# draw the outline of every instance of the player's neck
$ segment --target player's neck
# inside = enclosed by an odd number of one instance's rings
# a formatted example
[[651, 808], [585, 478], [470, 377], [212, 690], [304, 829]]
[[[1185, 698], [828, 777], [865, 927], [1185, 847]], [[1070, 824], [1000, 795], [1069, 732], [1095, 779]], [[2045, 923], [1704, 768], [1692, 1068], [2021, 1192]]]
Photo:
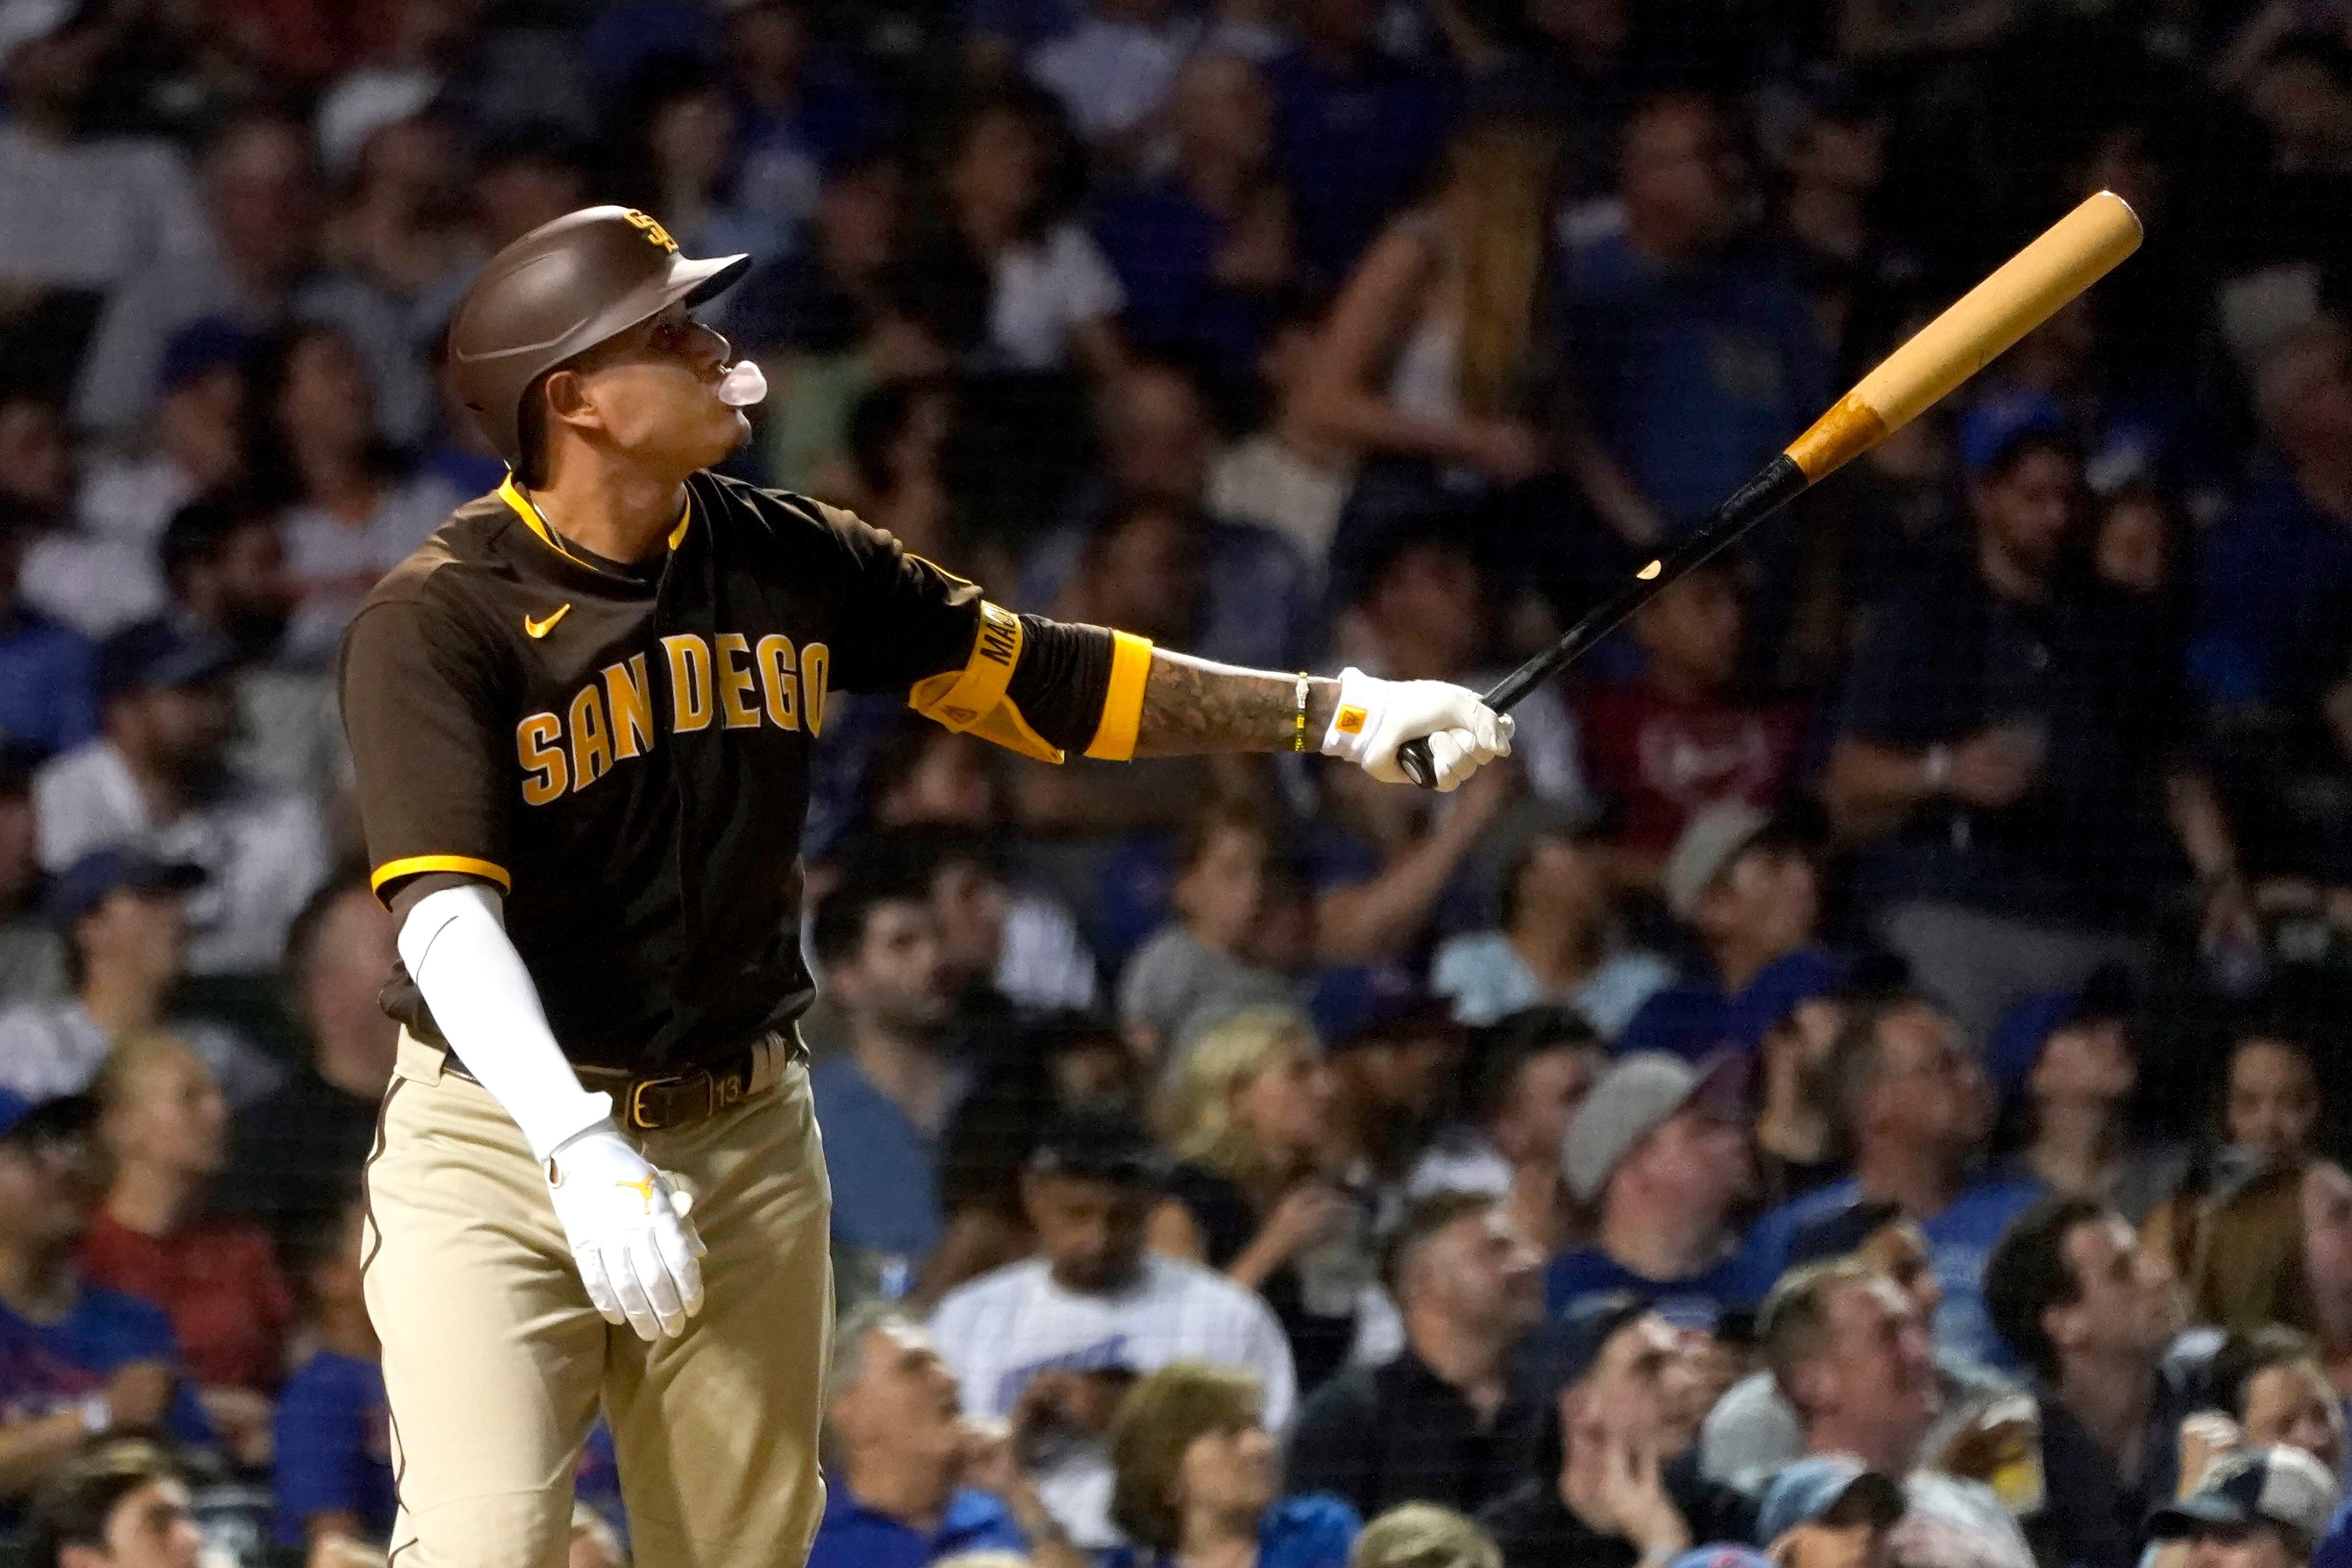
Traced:
[[597, 453], [577, 450], [574, 460], [557, 465], [545, 486], [527, 492], [547, 525], [571, 542], [609, 561], [635, 563], [663, 551], [687, 503], [684, 478], [601, 461]]

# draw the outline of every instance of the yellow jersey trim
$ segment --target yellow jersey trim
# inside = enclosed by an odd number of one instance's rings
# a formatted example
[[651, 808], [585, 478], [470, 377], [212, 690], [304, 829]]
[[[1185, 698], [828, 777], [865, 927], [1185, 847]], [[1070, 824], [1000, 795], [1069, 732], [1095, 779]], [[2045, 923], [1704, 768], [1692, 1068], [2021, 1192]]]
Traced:
[[[495, 492], [541, 541], [565, 559], [593, 571], [597, 568], [565, 547], [546, 523], [533, 502], [522, 493], [510, 469]], [[667, 548], [674, 550], [684, 542], [693, 517], [692, 497], [689, 491], [678, 522], [667, 538]]]
[[973, 646], [965, 667], [924, 679], [910, 689], [907, 705], [957, 733], [971, 730], [1001, 702], [1023, 648], [1024, 631], [1017, 616], [990, 602], [982, 601]]
[[1092, 759], [1130, 761], [1138, 740], [1142, 705], [1153, 646], [1150, 640], [1126, 632], [1114, 630], [1111, 673], [1097, 729], [1084, 753]]
[[407, 876], [435, 872], [450, 872], [478, 877], [496, 883], [503, 892], [511, 893], [511, 877], [504, 868], [488, 860], [458, 855], [428, 855], [401, 858], [385, 863], [371, 872], [370, 889], [380, 891], [388, 882]]

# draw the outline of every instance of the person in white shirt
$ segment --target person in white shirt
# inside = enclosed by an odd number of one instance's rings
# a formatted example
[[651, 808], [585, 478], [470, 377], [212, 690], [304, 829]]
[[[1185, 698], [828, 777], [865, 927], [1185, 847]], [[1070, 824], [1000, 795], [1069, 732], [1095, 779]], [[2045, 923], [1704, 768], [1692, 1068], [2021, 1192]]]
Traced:
[[254, 974], [276, 969], [289, 923], [331, 869], [327, 829], [318, 802], [298, 792], [268, 787], [228, 768], [225, 752], [235, 733], [234, 651], [225, 641], [160, 620], [135, 625], [101, 644], [97, 657], [102, 727], [100, 736], [43, 764], [34, 780], [40, 863], [59, 872], [95, 848], [117, 847], [203, 868], [207, 880], [190, 899], [188, 968], [197, 974]]
[[[1161, 111], [1179, 70], [1202, 42], [1201, 19], [1164, 0], [1093, 0], [1074, 29], [1036, 47], [1028, 58], [1029, 74], [1060, 100], [1080, 135], [1090, 143], [1115, 143], [1148, 132]], [[1115, 146], [1108, 152], [1116, 161], [1130, 160], [1139, 149]]]
[[1074, 367], [1104, 378], [1124, 363], [1125, 352], [1116, 320], [1127, 301], [1116, 274], [1085, 229], [1058, 214], [1052, 189], [1055, 141], [1051, 108], [1027, 98], [1008, 97], [985, 100], [964, 118], [941, 178], [942, 215], [991, 282], [987, 327], [992, 356], [1005, 368], [1033, 372]]
[[1163, 1194], [1164, 1163], [1141, 1128], [1123, 1119], [1093, 1115], [1069, 1118], [1044, 1133], [1023, 1176], [1023, 1204], [1039, 1241], [1039, 1257], [992, 1272], [948, 1295], [929, 1325], [960, 1384], [964, 1410], [978, 1417], [1006, 1416], [1034, 1384], [1058, 1407], [1050, 1458], [1038, 1468], [1038, 1491], [1074, 1543], [1097, 1550], [1118, 1543], [1108, 1510], [1113, 1477], [1104, 1436], [1117, 1394], [1127, 1380], [1183, 1359], [1246, 1369], [1265, 1389], [1265, 1425], [1278, 1432], [1289, 1422], [1297, 1401], [1293, 1363], [1282, 1329], [1263, 1300], [1202, 1268], [1146, 1254], [1146, 1222]]
[[0, 1088], [35, 1101], [87, 1090], [118, 1040], [162, 1030], [182, 1038], [204, 1059], [233, 1105], [248, 1105], [283, 1082], [284, 1070], [237, 1032], [211, 1020], [167, 1016], [166, 1008], [184, 973], [185, 903], [205, 879], [200, 868], [103, 848], [86, 855], [61, 874], [47, 890], [43, 913], [68, 941], [74, 994], [62, 999], [26, 1002], [0, 1012]]

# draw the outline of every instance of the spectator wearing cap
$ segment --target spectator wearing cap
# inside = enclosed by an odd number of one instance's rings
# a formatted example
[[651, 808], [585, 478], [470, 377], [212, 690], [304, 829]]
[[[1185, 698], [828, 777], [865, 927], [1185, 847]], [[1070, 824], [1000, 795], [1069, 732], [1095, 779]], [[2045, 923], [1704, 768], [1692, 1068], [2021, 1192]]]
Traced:
[[2166, 1359], [2182, 1322], [2182, 1306], [2169, 1265], [2141, 1243], [2122, 1215], [2089, 1198], [2053, 1196], [2019, 1217], [2003, 1235], [1985, 1268], [1984, 1292], [1993, 1324], [2034, 1377], [2038, 1398], [2040, 1458], [2047, 1501], [2025, 1526], [2042, 1559], [2099, 1568], [2128, 1568], [2146, 1542], [2149, 1511], [2173, 1489], [2179, 1424], [2191, 1405], [2179, 1365]]
[[1733, 1491], [1701, 1479], [1688, 1451], [1703, 1403], [1691, 1339], [1630, 1295], [1605, 1295], [1584, 1299], [1548, 1334], [1546, 1371], [1559, 1388], [1528, 1478], [1477, 1516], [1501, 1549], [1507, 1568], [1625, 1568], [1669, 1562], [1697, 1540], [1737, 1542], [1754, 1539], [1754, 1507]]
[[179, 1370], [180, 1352], [162, 1309], [87, 1281], [75, 1260], [103, 1191], [102, 1158], [95, 1145], [96, 1103], [79, 1095], [30, 1105], [14, 1095], [0, 1095], [0, 1435], [14, 1461], [0, 1478], [0, 1500], [17, 1501], [66, 1467], [91, 1435], [110, 1432], [166, 1434], [183, 1442], [210, 1444], [212, 1427]]
[[205, 877], [190, 864], [157, 862], [133, 851], [99, 848], [84, 856], [51, 880], [45, 906], [49, 921], [65, 939], [73, 994], [57, 1001], [22, 1004], [0, 1013], [0, 1087], [34, 1099], [82, 1091], [90, 1085], [117, 1042], [161, 1028], [187, 1040], [218, 1078], [235, 1104], [247, 1104], [268, 1093], [281, 1081], [283, 1069], [234, 1031], [210, 1020], [173, 1016], [169, 1011], [186, 972], [187, 900]]
[[2200, 774], [2168, 759], [2170, 737], [2133, 710], [2134, 673], [2103, 655], [2081, 599], [2060, 578], [2060, 555], [2078, 510], [2080, 455], [2063, 433], [2029, 425], [1984, 455], [1970, 474], [1973, 547], [1900, 588], [1871, 621], [1856, 648], [1823, 791], [1843, 837], [1866, 848], [1856, 889], [1879, 938], [1908, 962], [1916, 981], [1950, 1002], [1966, 1039], [1981, 1043], [2006, 1007], [2028, 994], [2076, 986], [2103, 963], [2137, 962], [2137, 936], [2158, 891], [2192, 868], [2221, 896], [2235, 896], [2235, 842]]
[[2007, 1224], [2043, 1194], [2038, 1184], [1981, 1179], [1973, 1173], [1992, 1117], [1979, 1058], [1963, 1044], [1948, 1015], [1937, 1003], [1916, 992], [1895, 990], [1853, 1000], [1831, 1056], [1826, 1076], [1842, 1147], [1848, 1152], [1853, 1175], [1771, 1210], [1752, 1227], [1743, 1255], [1748, 1279], [1776, 1280], [1787, 1268], [1799, 1234], [1860, 1203], [1893, 1203], [1928, 1239], [1942, 1298], [1933, 1333], [1938, 1352], [1961, 1361], [2003, 1369], [2013, 1362], [1986, 1313], [1981, 1286], [1986, 1258]]
[[1780, 1470], [1764, 1489], [1759, 1539], [1775, 1540], [1794, 1522], [1821, 1515], [1864, 1472], [1877, 1478], [1885, 1491], [1871, 1500], [1871, 1512], [1891, 1534], [1896, 1561], [1968, 1568], [2032, 1568], [2033, 1555], [2000, 1499], [1985, 1485], [1945, 1473], [1929, 1448], [1948, 1398], [1916, 1300], [1865, 1257], [1857, 1256], [1795, 1268], [1775, 1287], [1758, 1320], [1772, 1383], [1800, 1421], [1804, 1455]]
[[1568, 1192], [1559, 1157], [1570, 1121], [1607, 1066], [1603, 1043], [1580, 1016], [1563, 1008], [1537, 1007], [1516, 1013], [1487, 1030], [1475, 1058], [1465, 1121], [1442, 1130], [1407, 1176], [1407, 1194], [1419, 1199], [1439, 1192], [1481, 1192], [1506, 1200], [1517, 1233], [1549, 1259], [1582, 1235], [1586, 1216]]
[[1667, 1051], [1696, 1061], [1730, 1042], [1752, 1047], [1764, 1031], [1758, 1020], [1783, 1009], [1792, 996], [1835, 984], [1843, 975], [1843, 963], [1818, 945], [1822, 884], [1812, 843], [1799, 822], [1774, 818], [1756, 807], [1734, 801], [1702, 811], [1685, 827], [1666, 862], [1661, 886], [1669, 909], [1694, 937], [1700, 957], [1678, 983], [1656, 993], [1628, 1022], [1618, 1044], [1624, 1052]]
[[1735, 1215], [1754, 1186], [1743, 1061], [1727, 1054], [1697, 1068], [1669, 1055], [1644, 1053], [1621, 1057], [1595, 1085], [1570, 1124], [1561, 1159], [1571, 1194], [1581, 1204], [1598, 1205], [1592, 1242], [1555, 1259], [1546, 1272], [1546, 1295], [1555, 1315], [1590, 1296], [1622, 1293], [1654, 1307], [1676, 1325], [1712, 1331], [1723, 1310], [1751, 1305], [1756, 1296], [1738, 1265]]
[[1512, 1358], [1541, 1315], [1539, 1258], [1512, 1226], [1507, 1210], [1485, 1194], [1454, 1192], [1422, 1199], [1412, 1207], [1388, 1244], [1383, 1279], [1402, 1317], [1405, 1344], [1394, 1358], [1377, 1365], [1353, 1365], [1307, 1398], [1292, 1437], [1286, 1471], [1297, 1490], [1333, 1492], [1368, 1518], [1407, 1502], [1434, 1503], [1470, 1513], [1512, 1489], [1527, 1472], [1545, 1406]]
[[399, 1026], [384, 1011], [379, 997], [397, 960], [394, 923], [361, 873], [352, 871], [321, 887], [290, 926], [283, 968], [289, 1010], [307, 1047], [307, 1058], [290, 1069], [284, 1086], [241, 1111], [231, 1137], [231, 1163], [215, 1189], [220, 1209], [260, 1221], [276, 1236], [282, 1257], [292, 1258], [316, 1245], [337, 1220], [343, 1190], [358, 1180], [373, 1141], [378, 1107], [392, 1076]]
[[1613, 838], [1622, 868], [1642, 885], [1654, 885], [1686, 825], [1714, 806], [1734, 802], [1769, 810], [1790, 782], [1802, 716], [1793, 704], [1757, 698], [1738, 689], [1747, 628], [1747, 597], [1736, 565], [1720, 558], [1674, 582], [1636, 613], [1631, 628], [1643, 658], [1637, 679], [1596, 685], [1578, 710], [1596, 788], [1617, 816]]
[[825, 994], [840, 1007], [849, 1026], [849, 1049], [819, 1064], [811, 1076], [816, 1113], [828, 1136], [835, 1190], [832, 1224], [834, 1238], [877, 1268], [903, 1291], [938, 1245], [943, 1227], [938, 1173], [938, 1142], [969, 1086], [967, 1071], [948, 1049], [954, 1002], [928, 887], [909, 868], [871, 858], [850, 865], [844, 879], [817, 906], [811, 940]]
[[1150, 1239], [1155, 1252], [1218, 1268], [1234, 1282], [1261, 1295], [1284, 1324], [1301, 1392], [1310, 1392], [1343, 1365], [1364, 1335], [1372, 1275], [1366, 1198], [1332, 1168], [1328, 1123], [1333, 1088], [1323, 1053], [1306, 1016], [1287, 1007], [1259, 1007], [1239, 1013], [1207, 1029], [1176, 1068], [1161, 1117], [1178, 1162], [1169, 1174], [1170, 1199], [1153, 1216]]
[[[1356, 977], [1342, 970], [1326, 979], [1316, 1011], [1332, 1047], [1328, 1060], [1333, 1084], [1333, 1142], [1339, 1166], [1383, 1194], [1401, 1189], [1433, 1131], [1444, 1083], [1463, 1059], [1467, 1037], [1443, 1001], [1431, 995], [1411, 976], [1387, 965]], [[1335, 993], [1347, 996], [1345, 1006], [1335, 1001]]]
[[1528, 834], [1505, 865], [1500, 881], [1498, 928], [1452, 938], [1439, 947], [1432, 968], [1432, 988], [1452, 999], [1455, 1018], [1475, 1027], [1538, 1005], [1573, 1008], [1605, 1038], [1613, 1039], [1648, 999], [1671, 983], [1674, 972], [1658, 955], [1627, 944], [1613, 915], [1612, 879], [1601, 834], [1559, 822]]
[[2190, 1493], [2150, 1516], [2147, 1531], [2155, 1541], [2188, 1543], [2187, 1568], [2301, 1568], [2315, 1561], [2315, 1548], [2326, 1533], [2341, 1492], [2336, 1479], [2299, 1448], [2273, 1446], [2239, 1450], [2217, 1459]]
[[159, 366], [157, 401], [152, 417], [142, 428], [143, 445], [129, 453], [99, 456], [90, 462], [77, 498], [77, 517], [83, 530], [97, 539], [121, 542], [143, 553], [154, 550], [172, 517], [192, 500], [233, 485], [245, 461], [247, 399], [245, 363], [253, 345], [249, 334], [226, 319], [202, 319], [187, 325], [166, 341]]
[[2102, 970], [2082, 990], [2030, 996], [2011, 1008], [1993, 1033], [1987, 1050], [1987, 1075], [2014, 1121], [2005, 1167], [2016, 1179], [2038, 1182], [2053, 1192], [2091, 1197], [2113, 1205], [2136, 1226], [2179, 1189], [2186, 1171], [2187, 1156], [2177, 1145], [2144, 1139], [2129, 1121], [2130, 1102], [2138, 1082], [2138, 1062], [2130, 1030], [2131, 997], [2128, 978], [2117, 970]]
[[1010, 1431], [990, 1439], [961, 1419], [956, 1380], [927, 1331], [902, 1310], [877, 1303], [859, 1310], [841, 1324], [826, 1381], [824, 1424], [829, 1483], [824, 1510], [807, 1558], [813, 1568], [919, 1568], [944, 1558], [994, 1550], [1033, 1556], [1041, 1568], [1081, 1568], [1084, 1563], [1045, 1510], [1022, 1461], [1038, 1435], [1026, 1415], [1046, 1408], [1040, 1399], [1015, 1412]]
[[1802, 1459], [1778, 1475], [1759, 1505], [1758, 1538], [1779, 1568], [1879, 1568], [1889, 1561], [1889, 1536], [1906, 1509], [1902, 1487], [1889, 1476], [1845, 1455]]
[[1263, 1421], [1271, 1431], [1285, 1429], [1296, 1405], [1296, 1385], [1288, 1345], [1278, 1321], [1260, 1299], [1206, 1268], [1150, 1254], [1145, 1246], [1149, 1218], [1165, 1195], [1165, 1165], [1143, 1128], [1115, 1116], [1069, 1117], [1043, 1132], [1022, 1180], [1024, 1208], [1038, 1240], [1038, 1257], [989, 1273], [947, 1295], [929, 1325], [959, 1384], [963, 1408], [976, 1419], [1007, 1417], [1037, 1379], [1052, 1379], [1039, 1394], [1071, 1440], [1060, 1458], [1038, 1475], [1038, 1489], [1049, 1510], [1077, 1546], [1094, 1552], [1116, 1542], [1109, 1517], [1110, 1463], [1102, 1440], [1118, 1392], [1133, 1377], [1184, 1359], [1247, 1370], [1264, 1389]]
[[41, 879], [36, 853], [37, 824], [31, 789], [35, 756], [26, 748], [0, 742], [0, 1010], [24, 1004], [54, 1002], [70, 994], [65, 939], [43, 912]]
[[220, 491], [179, 509], [166, 524], [157, 548], [174, 623], [190, 635], [226, 642], [236, 658], [226, 678], [236, 704], [237, 730], [226, 756], [231, 771], [268, 787], [296, 791], [323, 801], [334, 797], [349, 763], [336, 704], [325, 674], [287, 658], [287, 635], [297, 604], [279, 515], [247, 494]]
[[205, 872], [205, 896], [189, 909], [188, 969], [198, 975], [251, 975], [275, 969], [289, 922], [329, 871], [325, 825], [320, 805], [299, 793], [269, 786], [235, 772], [226, 759], [236, 723], [233, 647], [216, 638], [159, 619], [127, 628], [101, 643], [97, 658], [102, 728], [100, 737], [46, 763], [35, 778], [41, 862], [56, 874], [95, 849], [112, 847], [165, 861], [195, 865]]
[[1755, 1126], [1761, 1198], [1766, 1206], [1777, 1206], [1838, 1179], [1846, 1171], [1832, 1113], [1828, 1067], [1849, 1001], [1828, 970], [1794, 963], [1777, 964], [1751, 988], [1752, 1007], [1742, 1009], [1759, 1035], [1734, 1043], [1752, 1052], [1759, 1105]]

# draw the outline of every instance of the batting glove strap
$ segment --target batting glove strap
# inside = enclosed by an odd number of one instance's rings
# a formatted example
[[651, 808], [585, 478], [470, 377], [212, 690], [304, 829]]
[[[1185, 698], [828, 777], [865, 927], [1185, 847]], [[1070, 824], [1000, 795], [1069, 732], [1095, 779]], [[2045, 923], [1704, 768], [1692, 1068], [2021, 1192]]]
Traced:
[[545, 1172], [557, 1216], [562, 1225], [592, 1303], [610, 1323], [629, 1325], [646, 1341], [682, 1335], [688, 1320], [701, 1309], [704, 1295], [699, 1261], [705, 1248], [687, 1214], [688, 1200], [607, 1121], [563, 1142], [547, 1161]]
[[1487, 761], [1509, 754], [1513, 723], [1507, 715], [1496, 714], [1473, 691], [1441, 681], [1383, 681], [1350, 666], [1342, 671], [1334, 715], [1322, 741], [1321, 752], [1358, 764], [1384, 783], [1409, 782], [1396, 762], [1396, 752], [1409, 740], [1428, 738], [1441, 791], [1454, 790]]

